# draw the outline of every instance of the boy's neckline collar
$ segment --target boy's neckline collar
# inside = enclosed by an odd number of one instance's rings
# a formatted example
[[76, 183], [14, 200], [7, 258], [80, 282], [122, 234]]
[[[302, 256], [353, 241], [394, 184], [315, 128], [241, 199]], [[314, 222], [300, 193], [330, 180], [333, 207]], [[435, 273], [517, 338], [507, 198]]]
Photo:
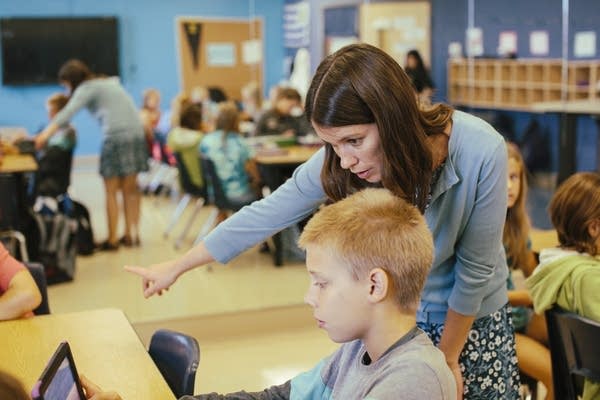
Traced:
[[[423, 332], [415, 325], [412, 329], [405, 334], [387, 349], [381, 356], [379, 360], [385, 357], [389, 353], [395, 349], [410, 341]], [[362, 366], [368, 366], [372, 365], [372, 361], [366, 349], [360, 360]]]

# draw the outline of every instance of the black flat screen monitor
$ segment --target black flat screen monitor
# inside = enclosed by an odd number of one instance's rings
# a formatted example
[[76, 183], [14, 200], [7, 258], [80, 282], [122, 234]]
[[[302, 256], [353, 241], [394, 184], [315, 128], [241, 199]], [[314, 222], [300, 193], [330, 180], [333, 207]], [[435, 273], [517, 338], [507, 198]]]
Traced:
[[109, 75], [119, 75], [118, 25], [116, 17], [92, 17], [20, 18], [1, 18], [0, 23], [2, 54], [2, 82], [6, 85], [23, 85], [57, 83], [57, 74], [61, 65], [69, 59], [76, 58], [86, 63], [94, 73]]

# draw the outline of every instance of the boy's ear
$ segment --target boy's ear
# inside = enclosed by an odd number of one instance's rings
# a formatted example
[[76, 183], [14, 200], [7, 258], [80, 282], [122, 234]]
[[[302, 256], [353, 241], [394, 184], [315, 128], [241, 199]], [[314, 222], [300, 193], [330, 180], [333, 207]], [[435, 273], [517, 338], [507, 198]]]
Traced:
[[368, 279], [369, 281], [369, 298], [372, 303], [380, 302], [386, 298], [388, 294], [389, 286], [389, 278], [387, 273], [383, 269], [379, 268], [373, 268], [369, 273]]

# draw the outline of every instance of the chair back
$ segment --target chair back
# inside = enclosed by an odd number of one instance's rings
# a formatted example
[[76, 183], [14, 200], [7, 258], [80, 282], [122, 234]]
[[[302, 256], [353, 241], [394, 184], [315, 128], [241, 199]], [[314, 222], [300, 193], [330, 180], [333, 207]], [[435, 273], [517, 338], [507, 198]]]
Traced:
[[[176, 162], [179, 175], [179, 180], [181, 187], [184, 192], [192, 195], [206, 198], [206, 181], [204, 187], [200, 187], [196, 185], [191, 181], [189, 172], [187, 167], [183, 161], [183, 158], [180, 152], [176, 152], [174, 155]], [[197, 167], [197, 168], [201, 170], [200, 162]], [[196, 160], [196, 158], [193, 159]]]
[[199, 346], [195, 338], [182, 333], [163, 329], [159, 329], [152, 335], [148, 351], [151, 357], [174, 394], [176, 398], [186, 395], [193, 395], [194, 389], [195, 377], [200, 358], [200, 353]]
[[47, 284], [45, 272], [44, 268], [42, 264], [38, 263], [27, 262], [25, 264], [37, 285], [41, 294], [42, 300], [39, 306], [32, 311], [36, 315], [45, 315], [50, 314], [50, 310], [47, 291]]
[[215, 163], [209, 158], [201, 154], [200, 159], [205, 182], [207, 187], [207, 191], [209, 202], [219, 209], [222, 210], [238, 211], [245, 206], [253, 202], [255, 199], [254, 197], [238, 200], [227, 197], [221, 180], [217, 173]]
[[583, 378], [589, 379], [600, 382], [600, 354], [598, 350], [597, 341], [600, 336], [600, 323], [581, 316], [575, 313], [567, 311], [557, 306], [545, 312], [547, 323], [551, 354], [555, 398], [564, 400], [577, 399], [578, 394], [582, 394], [583, 384]]
[[219, 209], [227, 210], [231, 209], [231, 206], [226, 195], [221, 181], [217, 173], [214, 162], [210, 158], [201, 156], [200, 160], [205, 179], [206, 184], [209, 189], [209, 202]]

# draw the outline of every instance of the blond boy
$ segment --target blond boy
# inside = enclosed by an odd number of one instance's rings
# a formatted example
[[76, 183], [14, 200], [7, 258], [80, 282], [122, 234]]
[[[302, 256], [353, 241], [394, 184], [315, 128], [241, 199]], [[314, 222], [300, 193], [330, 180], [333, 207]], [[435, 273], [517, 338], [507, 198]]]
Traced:
[[[437, 400], [456, 399], [455, 381], [443, 355], [416, 325], [416, 313], [421, 291], [433, 259], [433, 241], [423, 217], [416, 208], [384, 189], [366, 189], [332, 205], [323, 208], [307, 224], [300, 238], [300, 245], [307, 250], [307, 269], [310, 276], [310, 285], [304, 299], [313, 309], [318, 326], [326, 331], [333, 342], [344, 343], [337, 351], [317, 364], [313, 369], [295, 377], [285, 383], [257, 393], [238, 392], [223, 396], [215, 393], [183, 398], [204, 400], [221, 399], [342, 399], [376, 399], [380, 400], [419, 399]], [[98, 394], [98, 388], [91, 383], [91, 392]], [[105, 397], [93, 397], [99, 400]]]

